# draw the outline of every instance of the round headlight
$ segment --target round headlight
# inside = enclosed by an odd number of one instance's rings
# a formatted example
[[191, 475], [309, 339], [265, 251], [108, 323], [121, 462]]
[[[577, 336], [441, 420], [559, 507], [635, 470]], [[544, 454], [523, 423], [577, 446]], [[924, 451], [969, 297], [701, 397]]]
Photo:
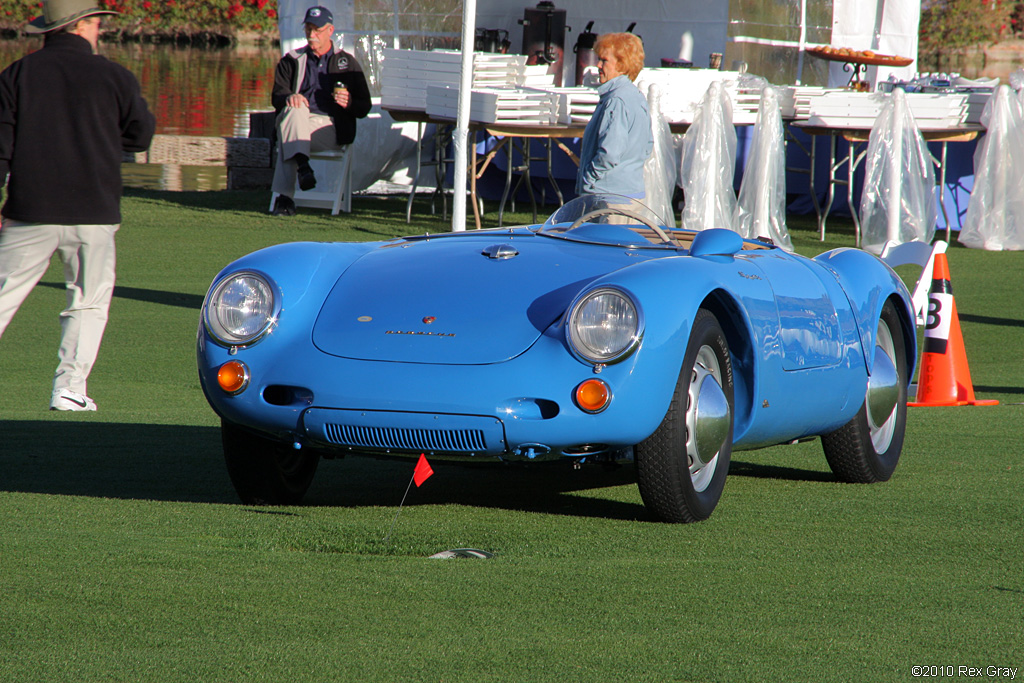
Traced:
[[619, 361], [634, 350], [640, 339], [640, 313], [632, 298], [620, 290], [605, 288], [592, 291], [580, 299], [571, 310], [567, 331], [569, 343], [575, 352], [588, 362], [604, 364]]
[[254, 272], [240, 272], [229, 276], [218, 283], [208, 295], [204, 308], [204, 317], [207, 329], [214, 338], [225, 345], [242, 346], [255, 342], [269, 331], [276, 322], [281, 307], [280, 299], [271, 283], [266, 277]]

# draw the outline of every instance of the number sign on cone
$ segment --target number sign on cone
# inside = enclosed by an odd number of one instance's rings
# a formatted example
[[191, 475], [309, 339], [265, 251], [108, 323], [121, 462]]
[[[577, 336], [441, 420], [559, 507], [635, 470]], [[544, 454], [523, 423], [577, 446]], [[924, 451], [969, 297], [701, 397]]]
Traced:
[[938, 406], [997, 405], [997, 400], [977, 400], [975, 395], [953, 294], [946, 253], [935, 254], [932, 285], [929, 294], [929, 305], [916, 402], [907, 402], [909, 406]]

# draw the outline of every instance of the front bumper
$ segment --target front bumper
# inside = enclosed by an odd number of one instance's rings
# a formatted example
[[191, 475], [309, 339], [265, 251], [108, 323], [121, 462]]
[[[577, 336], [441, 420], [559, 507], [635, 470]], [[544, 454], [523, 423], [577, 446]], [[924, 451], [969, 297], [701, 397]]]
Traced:
[[[309, 343], [293, 343], [285, 351], [272, 339], [234, 353], [205, 339], [201, 331], [198, 348], [200, 382], [210, 404], [223, 419], [285, 443], [313, 447], [330, 454], [361, 453], [395, 455], [426, 453], [435, 457], [475, 460], [541, 460], [615, 453], [648, 437], [663, 419], [679, 368], [660, 367], [640, 349], [624, 363], [599, 369], [573, 359], [558, 332], [548, 332], [527, 352], [506, 362], [484, 365], [443, 365], [360, 361], [323, 354]], [[581, 381], [601, 377], [613, 396], [608, 408], [598, 414], [590, 414], [576, 406], [572, 394]], [[217, 369], [229, 359], [245, 363], [250, 373], [250, 384], [244, 391], [231, 395], [217, 385]]]

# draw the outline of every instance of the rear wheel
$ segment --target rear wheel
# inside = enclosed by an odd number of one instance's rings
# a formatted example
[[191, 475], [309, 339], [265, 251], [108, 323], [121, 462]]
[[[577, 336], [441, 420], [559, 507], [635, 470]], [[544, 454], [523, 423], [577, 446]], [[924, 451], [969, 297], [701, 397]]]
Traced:
[[869, 380], [864, 404], [852, 420], [839, 429], [822, 437], [822, 445], [827, 460], [833, 472], [839, 480], [852, 483], [871, 483], [889, 480], [899, 460], [905, 435], [907, 408], [907, 365], [903, 332], [896, 310], [891, 302], [886, 302], [880, 316], [874, 354], [874, 366]]
[[659, 520], [669, 522], [693, 522], [710, 517], [722, 494], [731, 456], [733, 428], [733, 377], [727, 342], [715, 315], [701, 308], [696, 315], [674, 395], [662, 423], [650, 437], [634, 448], [640, 494], [646, 506]]
[[222, 420], [222, 444], [229, 476], [242, 502], [259, 505], [291, 505], [300, 503], [312, 481], [319, 461], [319, 455], [303, 450], [296, 450], [285, 444], [261, 437]]

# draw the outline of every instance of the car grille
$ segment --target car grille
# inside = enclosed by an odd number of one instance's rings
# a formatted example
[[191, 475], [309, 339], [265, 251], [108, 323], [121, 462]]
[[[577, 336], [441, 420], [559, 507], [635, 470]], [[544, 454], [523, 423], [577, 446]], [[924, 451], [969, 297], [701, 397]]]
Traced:
[[506, 451], [503, 421], [494, 417], [475, 415], [341, 409], [310, 407], [303, 412], [302, 422], [307, 438], [324, 446], [373, 453], [421, 453], [448, 454], [454, 456], [499, 456]]
[[330, 442], [340, 445], [372, 449], [427, 451], [458, 453], [474, 453], [486, 450], [486, 441], [483, 431], [472, 429], [438, 430], [398, 428], [381, 428], [332, 424], [326, 424], [325, 434]]

